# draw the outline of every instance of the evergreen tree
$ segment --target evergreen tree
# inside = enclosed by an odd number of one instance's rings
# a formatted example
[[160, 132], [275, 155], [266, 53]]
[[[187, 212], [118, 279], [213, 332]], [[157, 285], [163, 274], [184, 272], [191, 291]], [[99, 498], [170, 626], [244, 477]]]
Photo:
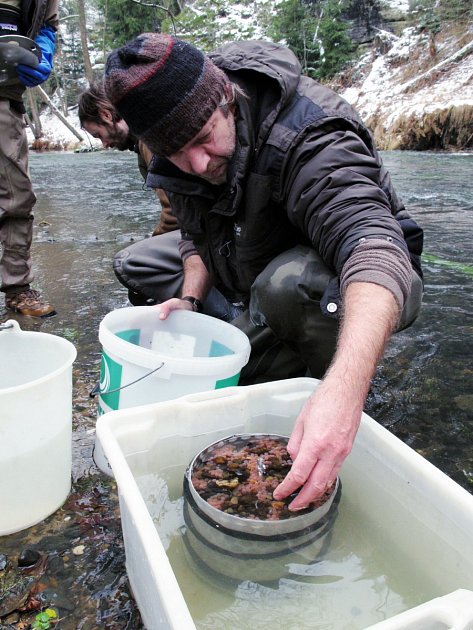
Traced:
[[320, 47], [319, 42], [315, 40], [314, 35], [317, 23], [316, 18], [310, 10], [310, 5], [303, 0], [284, 0], [277, 8], [277, 12], [271, 27], [271, 34], [274, 39], [283, 41], [296, 55], [301, 62], [304, 73], [309, 74], [311, 69], [320, 57]]
[[347, 34], [347, 25], [341, 19], [342, 10], [347, 6], [346, 0], [284, 0], [277, 7], [271, 30], [272, 37], [287, 44], [293, 51], [301, 62], [304, 73], [318, 79], [325, 79], [335, 75], [351, 57], [353, 50], [353, 46]]
[[156, 2], [144, 0], [142, 4], [138, 1], [130, 0], [96, 0], [98, 8], [103, 13], [105, 34], [104, 41], [106, 49], [113, 49], [127, 42], [143, 32], [160, 31], [162, 22], [168, 13], [160, 7], [168, 8], [172, 11], [176, 9], [174, 2]]
[[194, 0], [194, 2], [187, 4], [173, 22], [169, 17], [165, 19], [162, 26], [164, 31], [171, 32], [175, 29], [177, 36], [189, 41], [204, 51], [208, 52], [227, 42], [238, 40], [260, 39], [267, 29], [272, 18], [273, 6], [272, 0], [242, 0], [237, 4], [232, 4], [231, 0]]
[[[60, 26], [56, 48], [57, 51], [54, 66], [53, 76], [56, 83], [55, 87], [60, 87], [63, 91], [64, 108], [77, 102], [77, 95], [81, 88], [80, 86], [81, 80], [85, 73], [83, 51], [81, 39], [79, 13], [77, 3], [73, 0], [64, 0], [60, 6]], [[52, 82], [50, 77], [48, 83]]]
[[345, 3], [335, 1], [335, 2], [326, 2], [325, 11], [320, 22], [320, 26], [318, 36], [323, 45], [324, 53], [321, 58], [318, 67], [317, 76], [322, 79], [326, 79], [331, 77], [339, 71], [351, 58], [354, 48], [353, 44], [347, 34], [347, 25], [340, 19]]

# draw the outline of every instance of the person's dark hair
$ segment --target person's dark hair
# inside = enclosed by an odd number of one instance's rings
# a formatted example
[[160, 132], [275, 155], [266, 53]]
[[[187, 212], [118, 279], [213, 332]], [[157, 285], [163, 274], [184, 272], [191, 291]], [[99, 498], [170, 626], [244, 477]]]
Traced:
[[78, 104], [78, 114], [81, 128], [85, 122], [90, 122], [98, 124], [103, 124], [103, 120], [101, 116], [100, 112], [105, 111], [110, 113], [112, 117], [112, 122], [117, 122], [122, 119], [107, 96], [102, 82], [98, 82], [90, 85], [90, 87], [80, 94]]

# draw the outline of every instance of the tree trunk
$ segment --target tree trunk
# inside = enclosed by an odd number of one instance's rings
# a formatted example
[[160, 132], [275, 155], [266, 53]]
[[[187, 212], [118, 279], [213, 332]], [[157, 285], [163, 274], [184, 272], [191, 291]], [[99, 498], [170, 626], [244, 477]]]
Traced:
[[32, 120], [28, 119], [28, 123], [32, 131], [35, 138], [36, 139], [40, 138], [42, 134], [42, 128], [40, 119], [38, 114], [36, 102], [31, 91], [32, 90], [27, 90], [27, 96], [29, 104], [31, 111]]
[[108, 0], [105, 0], [104, 16], [103, 33], [103, 59], [105, 60], [107, 55], [106, 52], [106, 35], [107, 27], [108, 7]]
[[85, 5], [84, 0], [77, 0], [78, 11], [79, 17], [79, 22], [80, 36], [83, 55], [85, 74], [89, 84], [93, 83], [94, 77], [88, 49], [88, 39], [86, 23], [86, 18]]
[[40, 96], [49, 106], [53, 112], [75, 136], [80, 141], [84, 140], [83, 136], [76, 130], [62, 114], [58, 108], [53, 104], [44, 90], [39, 85], [34, 88]]

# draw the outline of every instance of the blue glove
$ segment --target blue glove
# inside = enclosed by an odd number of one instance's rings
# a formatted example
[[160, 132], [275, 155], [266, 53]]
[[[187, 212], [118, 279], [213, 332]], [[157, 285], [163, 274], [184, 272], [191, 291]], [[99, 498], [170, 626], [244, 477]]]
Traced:
[[55, 45], [56, 31], [50, 26], [45, 24], [41, 29], [38, 35], [34, 40], [41, 51], [41, 59], [39, 64], [34, 68], [31, 66], [23, 64], [18, 65], [16, 69], [20, 82], [27, 87], [33, 87], [38, 85], [47, 80], [52, 70], [53, 58], [55, 50]]

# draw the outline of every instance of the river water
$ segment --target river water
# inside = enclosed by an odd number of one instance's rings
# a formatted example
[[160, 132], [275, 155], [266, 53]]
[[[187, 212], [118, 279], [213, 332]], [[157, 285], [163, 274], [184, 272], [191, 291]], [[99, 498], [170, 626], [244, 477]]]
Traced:
[[[22, 328], [58, 334], [73, 342], [79, 354], [74, 365], [73, 420], [73, 489], [64, 506], [43, 523], [24, 532], [0, 538], [0, 552], [13, 557], [27, 546], [48, 554], [48, 568], [42, 580], [42, 601], [57, 607], [63, 619], [59, 627], [67, 630], [101, 628], [120, 629], [142, 628], [139, 613], [128, 589], [115, 483], [98, 470], [92, 458], [97, 403], [88, 395], [99, 379], [101, 348], [98, 338], [98, 325], [106, 313], [127, 304], [126, 290], [115, 280], [110, 261], [116, 251], [151, 232], [158, 218], [158, 206], [152, 191], [144, 190], [133, 153], [101, 152], [31, 154], [31, 173], [38, 198], [33, 249], [38, 288], [54, 303], [59, 315], [44, 322], [16, 316]], [[393, 337], [378, 370], [366, 405], [367, 412], [469, 491], [473, 493], [473, 395], [471, 385], [473, 373], [473, 323], [471, 298], [473, 281], [473, 154], [451, 154], [392, 152], [382, 154], [399, 194], [425, 231], [425, 293], [423, 311], [414, 326]], [[10, 316], [0, 303], [1, 322]]]

